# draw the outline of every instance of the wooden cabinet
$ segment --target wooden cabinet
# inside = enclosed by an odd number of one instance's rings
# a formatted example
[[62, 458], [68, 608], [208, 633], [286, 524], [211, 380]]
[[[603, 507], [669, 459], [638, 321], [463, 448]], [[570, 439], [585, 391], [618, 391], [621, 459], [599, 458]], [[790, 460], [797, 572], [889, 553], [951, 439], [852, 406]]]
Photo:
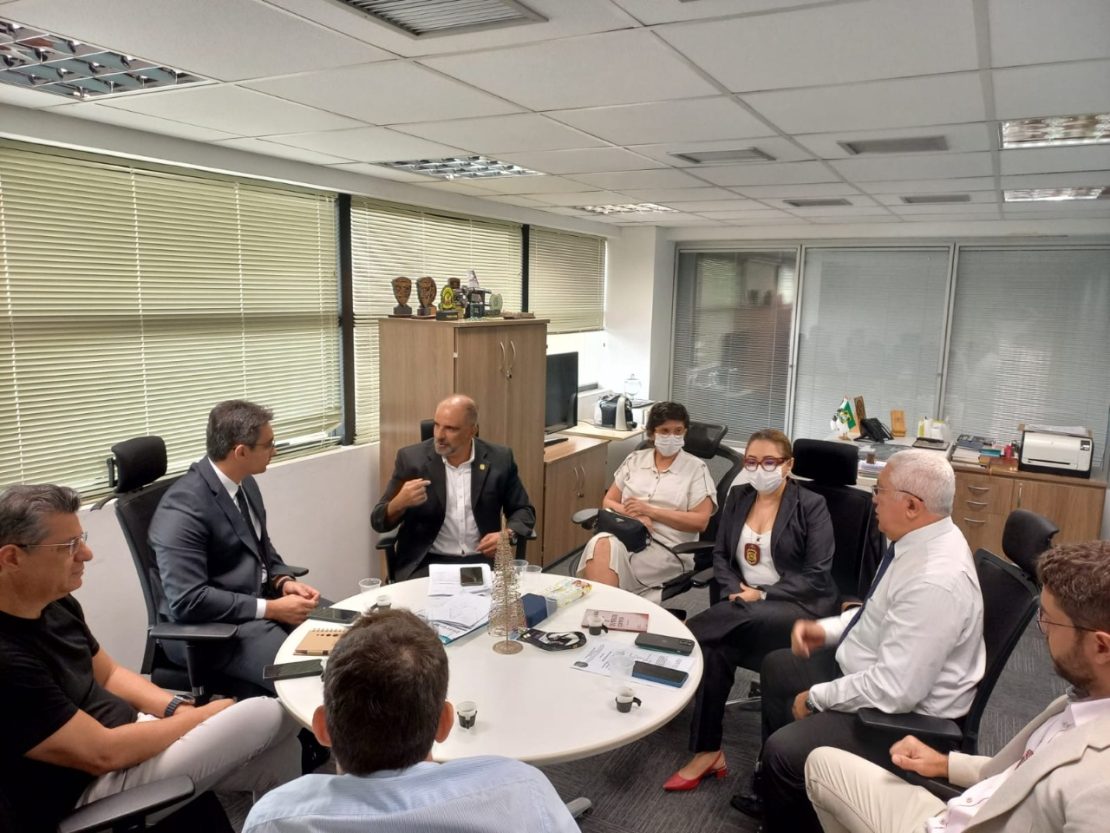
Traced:
[[981, 547], [1001, 555], [1002, 529], [1010, 512], [1020, 508], [1035, 512], [1049, 518], [1059, 526], [1060, 532], [1054, 537], [1054, 544], [1098, 539], [1100, 532], [1107, 484], [1103, 481], [1009, 470], [972, 468], [956, 464], [956, 490], [952, 518], [964, 533], [970, 547], [974, 551]]
[[606, 486], [607, 441], [572, 436], [565, 442], [549, 446], [544, 453], [544, 518], [540, 538], [542, 542], [541, 562], [529, 549], [529, 560], [549, 566], [586, 543], [591, 534], [571, 521], [571, 516], [580, 509], [600, 507]]
[[[537, 530], [542, 529], [546, 355], [546, 320], [534, 319], [513, 320], [493, 319], [451, 322], [418, 319], [388, 318], [379, 320], [380, 483], [383, 488], [390, 477], [398, 449], [420, 441], [419, 422], [431, 418], [439, 401], [453, 393], [464, 393], [475, 399], [479, 409], [480, 438], [512, 449], [524, 485], [537, 511]], [[529, 557], [539, 561], [530, 549]]]

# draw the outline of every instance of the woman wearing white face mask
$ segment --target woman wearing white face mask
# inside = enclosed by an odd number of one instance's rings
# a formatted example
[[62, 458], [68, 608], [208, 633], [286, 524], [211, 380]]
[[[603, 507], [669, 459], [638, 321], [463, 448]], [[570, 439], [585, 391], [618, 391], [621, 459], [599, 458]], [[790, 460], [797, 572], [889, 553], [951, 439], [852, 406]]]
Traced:
[[832, 524], [824, 498], [787, 478], [793, 464], [791, 442], [783, 432], [769, 428], [752, 434], [745, 451], [744, 464], [751, 482], [731, 489], [721, 518], [714, 553], [714, 574], [721, 601], [688, 622], [703, 651], [704, 671], [696, 696], [689, 746], [695, 757], [664, 784], [666, 791], [691, 791], [709, 776], [726, 777], [727, 768], [722, 748], [723, 710], [738, 666], [758, 671], [764, 655], [778, 648], [790, 648], [790, 634], [794, 620], [818, 618], [834, 613], [838, 594], [831, 572], [834, 544]]
[[677, 555], [669, 550], [681, 542], [696, 541], [716, 509], [716, 488], [706, 465], [701, 459], [682, 450], [689, 423], [688, 410], [677, 402], [660, 402], [651, 408], [646, 421], [645, 431], [654, 446], [633, 452], [621, 464], [603, 501], [603, 507], [636, 518], [650, 530], [653, 539], [646, 549], [631, 554], [617, 538], [606, 533], [597, 534], [587, 542], [576, 573], [589, 580], [619, 587], [658, 601], [660, 585], [693, 567], [693, 555]]

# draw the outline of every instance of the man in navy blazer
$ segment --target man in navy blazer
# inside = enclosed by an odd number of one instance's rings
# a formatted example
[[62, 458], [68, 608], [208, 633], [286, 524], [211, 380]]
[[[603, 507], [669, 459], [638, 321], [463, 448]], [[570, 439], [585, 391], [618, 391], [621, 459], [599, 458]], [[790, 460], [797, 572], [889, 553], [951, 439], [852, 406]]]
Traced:
[[371, 516], [372, 527], [381, 534], [400, 526], [391, 571], [397, 581], [425, 574], [430, 563], [479, 563], [493, 558], [502, 526], [502, 511], [514, 531], [530, 530], [535, 524], [535, 511], [521, 482], [511, 449], [478, 440], [478, 409], [472, 398], [456, 394], [440, 402], [435, 411], [434, 438], [398, 450], [393, 474]]
[[[265, 507], [254, 476], [265, 471], [275, 452], [271, 410], [239, 399], [219, 403], [210, 413], [207, 428], [207, 456], [198, 461], [165, 493], [150, 524], [149, 539], [154, 551], [164, 591], [160, 612], [175, 623], [225, 622], [238, 624], [237, 638], [213, 660], [221, 673], [252, 683], [274, 694], [273, 682], [261, 679], [263, 666], [270, 664], [289, 631], [304, 621], [319, 599], [319, 591], [295, 579], [272, 544], [267, 531]], [[184, 665], [184, 649], [176, 642], [166, 642], [164, 646], [171, 659]]]

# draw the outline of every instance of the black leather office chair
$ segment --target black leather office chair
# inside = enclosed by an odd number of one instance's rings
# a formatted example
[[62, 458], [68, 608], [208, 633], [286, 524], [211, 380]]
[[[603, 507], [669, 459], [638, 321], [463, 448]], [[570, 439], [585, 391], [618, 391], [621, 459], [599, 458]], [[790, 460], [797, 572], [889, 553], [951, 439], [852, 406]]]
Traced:
[[[722, 511], [730, 488], [743, 465], [741, 455], [731, 447], [721, 444], [727, 433], [727, 426], [716, 424], [692, 421], [686, 433], [683, 450], [708, 462], [715, 459], [723, 461], [725, 469], [716, 482], [718, 510], [712, 515], [706, 528], [700, 535], [698, 541], [678, 545], [673, 551], [678, 554], [694, 553], [694, 563], [692, 569], [683, 573], [662, 585], [661, 600], [666, 601], [695, 587], [710, 586], [711, 602], [717, 602], [720, 590], [709, 575], [699, 575], [712, 568], [712, 552]], [[598, 508], [580, 510], [571, 517], [573, 521], [589, 531], [596, 528]], [[636, 449], [650, 448], [650, 442], [644, 441]]]
[[[70, 813], [58, 824], [58, 833], [99, 833], [104, 830], [113, 833], [138, 833], [145, 830], [151, 833], [192, 833], [197, 830], [203, 830], [207, 833], [233, 833], [233, 828], [214, 793], [207, 792], [193, 799], [195, 788], [191, 779], [182, 775], [134, 787], [93, 802]], [[179, 807], [163, 819], [148, 827], [147, 820], [152, 814], [174, 807]]]
[[1024, 509], [1018, 509], [1011, 512], [1004, 525], [1002, 547], [1004, 555], [1020, 567], [1031, 581], [1038, 585], [1036, 566], [1039, 556], [1052, 546], [1052, 539], [1059, 531], [1059, 527], [1050, 519]]

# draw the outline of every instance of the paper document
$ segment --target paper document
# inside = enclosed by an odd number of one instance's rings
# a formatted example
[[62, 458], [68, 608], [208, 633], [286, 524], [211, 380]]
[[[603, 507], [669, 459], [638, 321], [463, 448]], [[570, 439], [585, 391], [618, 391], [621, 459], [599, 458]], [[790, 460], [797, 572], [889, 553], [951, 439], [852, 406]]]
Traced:
[[[472, 593], [488, 593], [491, 589], [491, 570], [489, 564], [433, 564], [429, 566], [429, 586], [427, 591], [429, 596], [450, 596], [461, 592]], [[483, 580], [481, 584], [463, 587], [461, 583], [460, 570], [464, 567], [481, 567]]]
[[454, 596], [440, 597], [429, 597], [425, 613], [430, 623], [440, 623], [457, 627], [470, 628], [488, 619], [491, 602], [490, 596], [467, 593], [458, 593]]
[[1038, 432], [1071, 436], [1085, 438], [1091, 438], [1091, 433], [1090, 429], [1082, 426], [1065, 426], [1037, 425], [1025, 424], [1025, 432]]
[[[577, 669], [603, 675], [610, 675], [610, 660], [614, 653], [620, 652], [632, 657], [633, 661], [640, 661], [672, 669], [689, 673], [694, 664], [693, 656], [684, 656], [640, 648], [630, 644], [600, 637], [590, 637], [584, 654], [576, 654], [571, 666]], [[673, 687], [647, 680], [636, 678], [631, 683], [635, 685], [643, 684], [669, 688]]]

